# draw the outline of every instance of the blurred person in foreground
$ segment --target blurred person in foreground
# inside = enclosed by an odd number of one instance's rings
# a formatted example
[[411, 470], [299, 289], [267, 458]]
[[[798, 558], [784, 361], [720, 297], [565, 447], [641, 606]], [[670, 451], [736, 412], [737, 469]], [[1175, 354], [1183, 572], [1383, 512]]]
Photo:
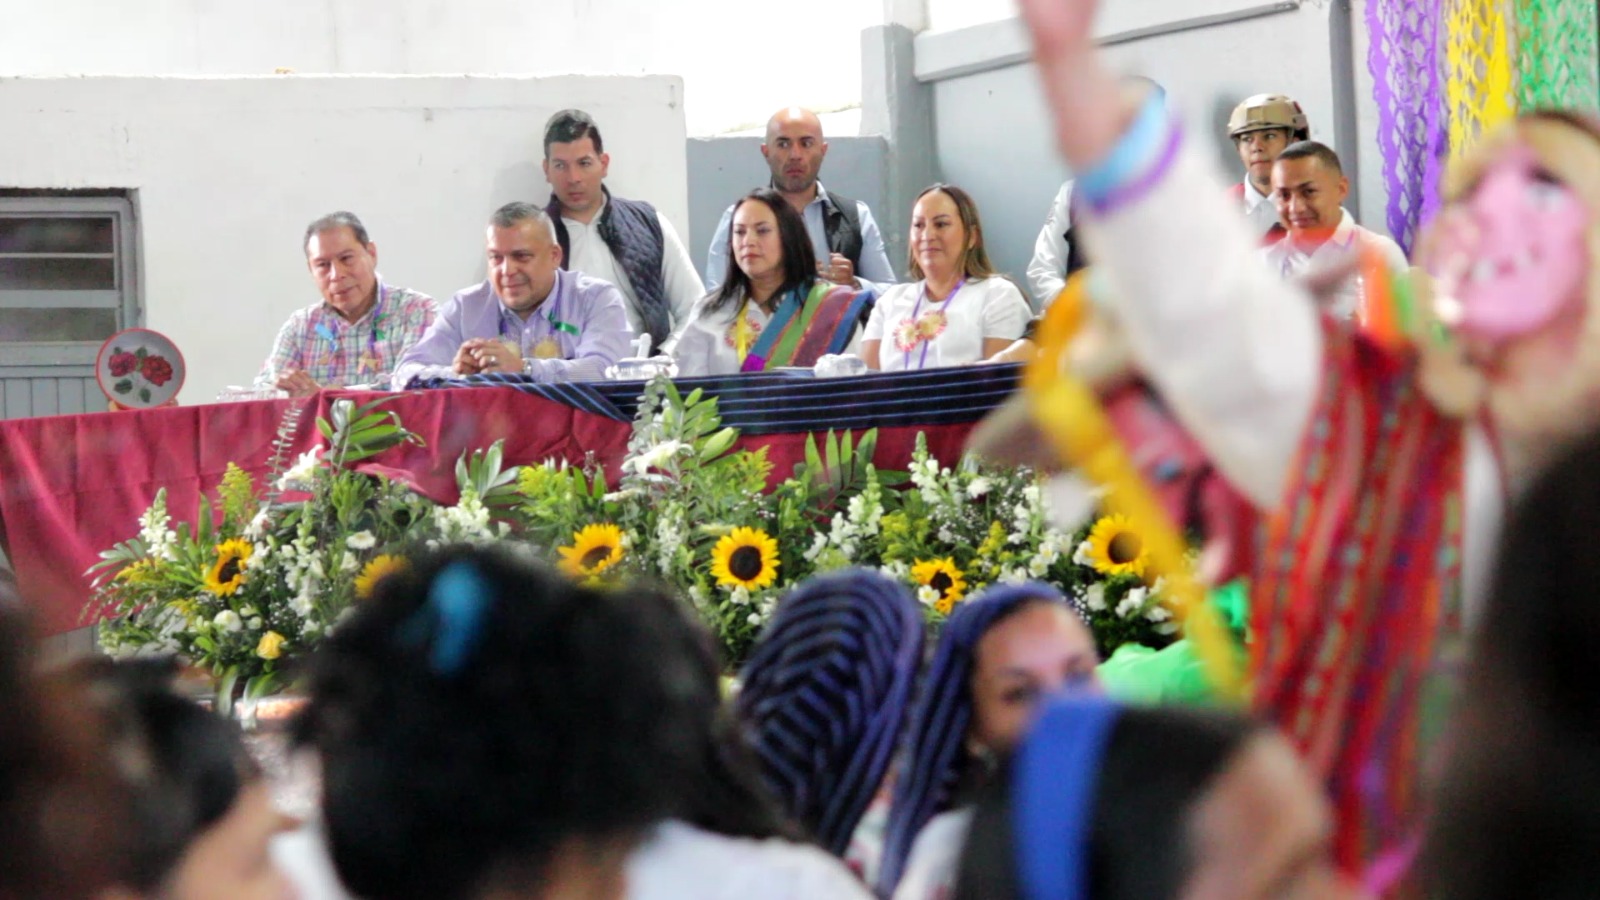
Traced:
[[[1559, 451], [1600, 421], [1600, 321], [1592, 221], [1600, 210], [1600, 133], [1584, 117], [1558, 112], [1527, 113], [1497, 130], [1446, 173], [1443, 210], [1421, 257], [1436, 280], [1435, 291], [1403, 342], [1383, 344], [1319, 312], [1305, 290], [1270, 273], [1207, 163], [1156, 97], [1123, 93], [1092, 43], [1093, 0], [1022, 0], [1061, 149], [1074, 171], [1097, 264], [1139, 367], [1225, 475], [1265, 518], [1251, 580], [1253, 704], [1280, 728], [1330, 790], [1338, 816], [1336, 859], [1351, 873], [1404, 853], [1419, 827], [1418, 784], [1431, 733], [1422, 727], [1456, 671], [1464, 622], [1481, 603], [1505, 506]], [[1397, 873], [1371, 869], [1375, 887], [1394, 887]], [[1162, 266], [1148, 265], [1151, 242], [1163, 247]]]

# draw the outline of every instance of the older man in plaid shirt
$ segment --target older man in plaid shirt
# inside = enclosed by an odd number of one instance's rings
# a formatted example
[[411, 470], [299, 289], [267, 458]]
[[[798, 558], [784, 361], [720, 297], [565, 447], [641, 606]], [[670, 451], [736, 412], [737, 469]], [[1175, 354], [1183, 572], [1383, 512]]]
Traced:
[[360, 220], [352, 213], [340, 211], [319, 218], [306, 229], [304, 245], [308, 267], [322, 295], [322, 301], [295, 312], [281, 328], [272, 352], [255, 381], [257, 387], [278, 387], [297, 397], [311, 394], [322, 388], [361, 385], [387, 386], [400, 355], [420, 339], [438, 312], [434, 299], [419, 292], [382, 283], [376, 269], [377, 249]]

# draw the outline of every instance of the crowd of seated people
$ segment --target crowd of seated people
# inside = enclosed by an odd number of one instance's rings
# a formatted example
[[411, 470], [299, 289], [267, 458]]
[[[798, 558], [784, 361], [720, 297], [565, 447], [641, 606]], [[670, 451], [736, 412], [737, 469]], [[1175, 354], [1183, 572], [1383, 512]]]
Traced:
[[[868, 204], [828, 191], [819, 178], [828, 147], [817, 115], [791, 107], [771, 117], [761, 149], [772, 180], [726, 208], [708, 249], [704, 284], [673, 226], [648, 202], [613, 196], [605, 183], [610, 161], [598, 123], [581, 110], [562, 110], [545, 125], [542, 168], [552, 191], [545, 206], [513, 201], [494, 213], [485, 232], [489, 278], [443, 303], [380, 278], [377, 246], [356, 214], [340, 211], [314, 220], [302, 239], [306, 263], [322, 299], [288, 318], [255, 382], [301, 397], [325, 387], [405, 388], [419, 380], [500, 372], [546, 382], [599, 380], [647, 334], [652, 352], [670, 354], [680, 375], [717, 375], [814, 366], [823, 355], [857, 355], [869, 369], [891, 371], [1025, 360], [1030, 319], [1050, 305], [1068, 277], [1090, 263], [1075, 222], [1073, 181], [1063, 184], [1048, 211], [1026, 274], [1031, 301], [1010, 278], [995, 271], [975, 198], [957, 185], [934, 184], [917, 197], [911, 212], [904, 282], [888, 258], [882, 233]], [[1343, 205], [1349, 189], [1336, 152], [1311, 138], [1311, 125], [1298, 103], [1282, 94], [1262, 94], [1238, 104], [1227, 127], [1246, 172], [1231, 194], [1261, 241], [1264, 264], [1285, 278], [1301, 277], [1370, 245], [1393, 272], [1406, 269], [1405, 256], [1392, 240], [1358, 226]], [[1356, 317], [1358, 282], [1349, 278], [1327, 303], [1330, 315]]]

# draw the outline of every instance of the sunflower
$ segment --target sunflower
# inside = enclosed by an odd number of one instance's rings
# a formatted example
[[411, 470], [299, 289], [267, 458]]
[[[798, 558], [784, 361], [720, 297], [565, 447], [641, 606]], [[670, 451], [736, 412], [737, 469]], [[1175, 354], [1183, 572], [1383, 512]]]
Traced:
[[206, 576], [204, 584], [205, 589], [218, 596], [226, 596], [234, 594], [245, 580], [245, 564], [250, 558], [253, 552], [253, 546], [250, 542], [240, 539], [229, 539], [216, 546], [217, 560]]
[[941, 615], [949, 615], [957, 601], [961, 601], [967, 587], [963, 572], [950, 557], [939, 559], [916, 561], [911, 570], [912, 579], [921, 587], [929, 589], [937, 594], [932, 605]]
[[1148, 549], [1141, 535], [1133, 529], [1127, 517], [1119, 514], [1100, 518], [1091, 529], [1087, 541], [1087, 556], [1091, 565], [1098, 571], [1109, 576], [1122, 575], [1143, 576], [1149, 560]]
[[403, 571], [410, 566], [405, 557], [386, 554], [381, 554], [368, 561], [356, 578], [354, 584], [357, 599], [366, 599], [370, 597], [380, 581], [393, 574]]
[[769, 586], [776, 580], [779, 565], [777, 542], [762, 530], [738, 526], [719, 540], [713, 549], [711, 573], [719, 585], [754, 590]]
[[557, 548], [561, 558], [560, 569], [576, 578], [596, 576], [621, 560], [624, 554], [622, 546], [623, 534], [614, 523], [588, 525], [574, 534], [572, 545]]

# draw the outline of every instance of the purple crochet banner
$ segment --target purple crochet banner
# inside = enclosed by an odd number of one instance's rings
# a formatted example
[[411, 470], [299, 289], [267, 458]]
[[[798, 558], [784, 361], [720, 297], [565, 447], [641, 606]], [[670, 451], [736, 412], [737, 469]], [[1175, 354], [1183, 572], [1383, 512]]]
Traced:
[[1366, 5], [1366, 22], [1370, 39], [1368, 66], [1375, 83], [1375, 97], [1379, 111], [1378, 140], [1388, 198], [1386, 222], [1391, 235], [1409, 255], [1422, 225], [1437, 210], [1439, 177], [1448, 153], [1448, 128], [1441, 72], [1440, 50], [1444, 0], [1370, 0]]

